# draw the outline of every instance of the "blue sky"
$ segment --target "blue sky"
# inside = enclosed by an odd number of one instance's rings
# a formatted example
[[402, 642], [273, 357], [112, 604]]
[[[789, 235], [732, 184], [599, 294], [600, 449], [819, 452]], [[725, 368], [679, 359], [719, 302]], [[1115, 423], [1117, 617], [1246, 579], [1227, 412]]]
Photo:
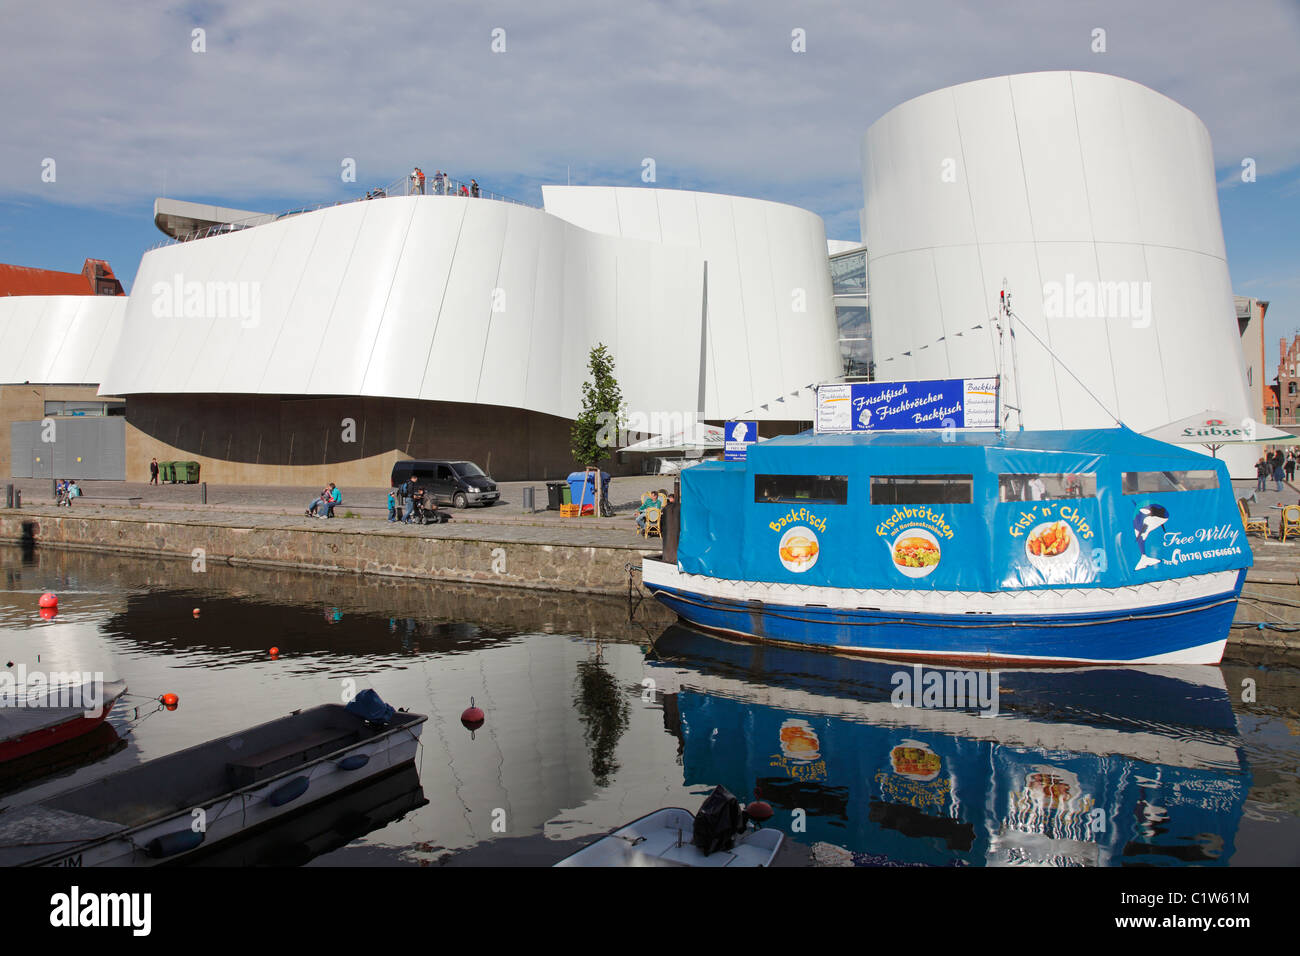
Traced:
[[[77, 272], [86, 257], [107, 258], [128, 288], [142, 253], [163, 238], [152, 224], [152, 201], [159, 194], [269, 212], [355, 196], [408, 172], [412, 164], [478, 178], [485, 187], [538, 205], [544, 182], [639, 185], [642, 158], [655, 158], [659, 187], [703, 189], [791, 202], [822, 214], [832, 238], [858, 238], [861, 134], [891, 107], [930, 90], [988, 76], [1047, 69], [1086, 69], [1129, 77], [1171, 97], [1201, 116], [1213, 138], [1223, 225], [1235, 292], [1270, 300], [1266, 329], [1270, 365], [1276, 362], [1277, 339], [1300, 331], [1300, 3], [1259, 0], [1202, 9], [1167, 0], [1056, 4], [1025, 0], [975, 8], [956, 0], [887, 0], [873, 5], [724, 0], [613, 5], [584, 0], [555, 0], [545, 5], [499, 2], [395, 3], [379, 9], [349, 2], [172, 3], [143, 0], [128, 15], [104, 17], [98, 4], [74, 3], [7, 9], [1, 42], [0, 261]], [[344, 157], [358, 161], [358, 183], [339, 181]], [[1241, 158], [1257, 160], [1257, 182], [1240, 182]], [[791, 30], [805, 30], [806, 53], [791, 51]], [[45, 158], [56, 160], [56, 182], [40, 180]], [[1106, 30], [1107, 52], [1092, 51], [1096, 28]], [[496, 29], [504, 30], [505, 52], [490, 50]], [[204, 52], [195, 52], [194, 29], [204, 29]]]

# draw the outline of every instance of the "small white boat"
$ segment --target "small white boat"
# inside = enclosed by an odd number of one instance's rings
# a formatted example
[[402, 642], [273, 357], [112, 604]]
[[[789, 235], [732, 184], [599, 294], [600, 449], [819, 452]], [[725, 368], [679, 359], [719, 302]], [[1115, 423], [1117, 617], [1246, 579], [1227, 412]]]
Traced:
[[319, 706], [147, 762], [33, 804], [0, 810], [0, 866], [151, 866], [240, 835], [286, 817], [414, 760], [424, 716], [394, 710], [371, 696], [385, 716], [338, 705]]
[[750, 829], [736, 835], [731, 849], [715, 851], [706, 855], [692, 843], [695, 815], [684, 808], [667, 808], [650, 813], [554, 864], [559, 867], [624, 867], [657, 866], [732, 867], [765, 867], [771, 865], [783, 841], [783, 834], [778, 829]]

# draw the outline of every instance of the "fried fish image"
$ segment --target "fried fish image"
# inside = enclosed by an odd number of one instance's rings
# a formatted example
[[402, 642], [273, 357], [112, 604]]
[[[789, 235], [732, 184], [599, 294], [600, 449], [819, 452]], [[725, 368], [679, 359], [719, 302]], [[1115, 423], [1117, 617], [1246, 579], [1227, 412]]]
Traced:
[[786, 562], [799, 564], [811, 561], [818, 552], [818, 546], [816, 541], [801, 535], [792, 535], [780, 549], [780, 557]]

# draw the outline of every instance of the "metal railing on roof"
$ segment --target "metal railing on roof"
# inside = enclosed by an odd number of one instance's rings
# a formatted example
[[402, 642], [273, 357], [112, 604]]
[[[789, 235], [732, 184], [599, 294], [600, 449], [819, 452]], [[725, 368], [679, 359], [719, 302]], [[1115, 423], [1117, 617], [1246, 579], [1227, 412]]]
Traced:
[[461, 182], [444, 176], [440, 181], [428, 176], [423, 181], [409, 174], [380, 187], [367, 191], [366, 195], [353, 199], [319, 203], [276, 213], [260, 214], [231, 222], [214, 224], [191, 233], [162, 240], [150, 247], [149, 251], [166, 246], [239, 231], [326, 208], [377, 199], [415, 195], [434, 195], [489, 199], [534, 208], [541, 208], [504, 195], [480, 190], [476, 197], [473, 192], [474, 184]]

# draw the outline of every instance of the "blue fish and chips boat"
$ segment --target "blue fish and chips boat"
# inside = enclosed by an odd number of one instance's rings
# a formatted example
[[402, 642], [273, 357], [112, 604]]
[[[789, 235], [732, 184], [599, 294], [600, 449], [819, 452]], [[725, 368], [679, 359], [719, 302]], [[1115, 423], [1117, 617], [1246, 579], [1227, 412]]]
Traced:
[[1118, 428], [1097, 430], [810, 433], [780, 437], [750, 447], [745, 461], [706, 462], [683, 472], [676, 549], [642, 563], [643, 586], [688, 623], [714, 631], [767, 641], [892, 657], [1028, 664], [1219, 663], [1251, 556], [1226, 466], [1215, 459]]

